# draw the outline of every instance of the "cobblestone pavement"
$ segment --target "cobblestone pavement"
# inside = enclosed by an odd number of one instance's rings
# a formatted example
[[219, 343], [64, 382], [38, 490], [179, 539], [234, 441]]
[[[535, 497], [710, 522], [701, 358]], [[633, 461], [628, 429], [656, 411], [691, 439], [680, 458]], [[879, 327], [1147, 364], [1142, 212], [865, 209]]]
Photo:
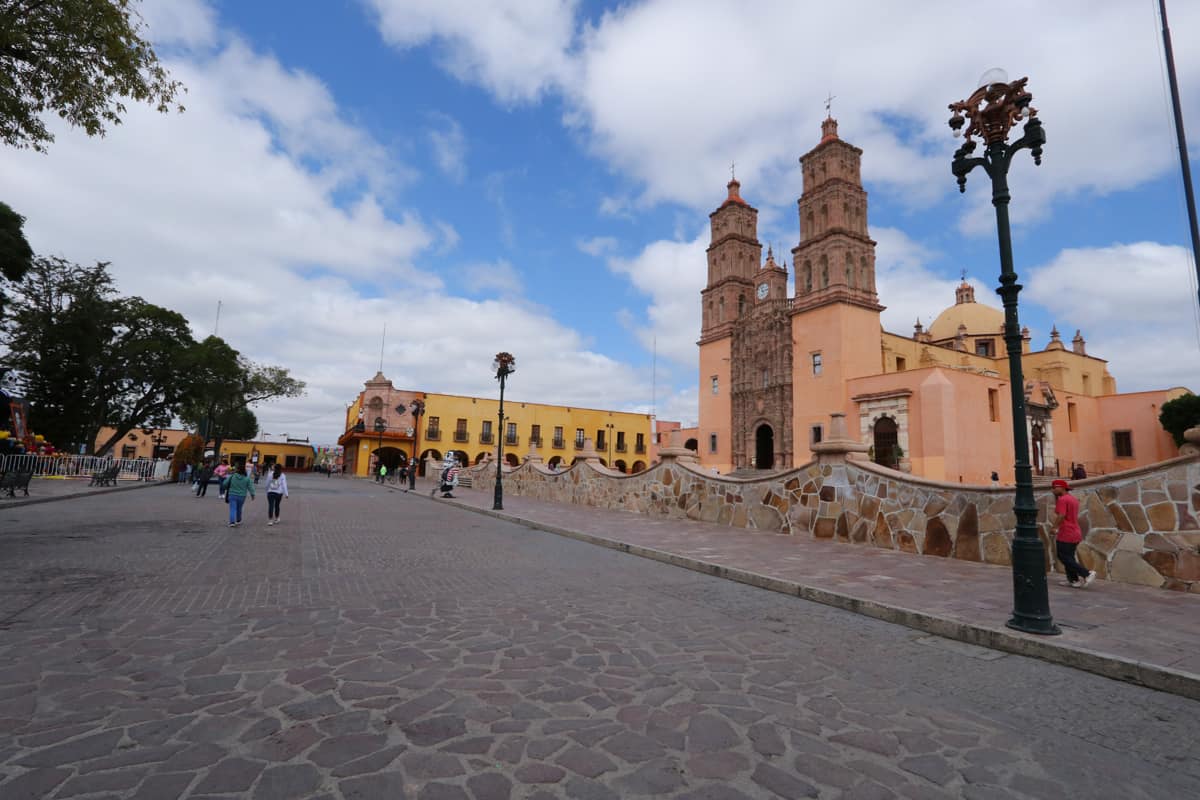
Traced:
[[280, 527], [264, 526], [264, 499], [248, 504], [246, 525], [230, 530], [216, 496], [196, 500], [181, 486], [0, 511], [0, 798], [19, 798], [502, 798], [1008, 798], [1179, 798], [1200, 796], [1200, 703], [1056, 666], [943, 640], [878, 621], [543, 533], [366, 483], [297, 476]]

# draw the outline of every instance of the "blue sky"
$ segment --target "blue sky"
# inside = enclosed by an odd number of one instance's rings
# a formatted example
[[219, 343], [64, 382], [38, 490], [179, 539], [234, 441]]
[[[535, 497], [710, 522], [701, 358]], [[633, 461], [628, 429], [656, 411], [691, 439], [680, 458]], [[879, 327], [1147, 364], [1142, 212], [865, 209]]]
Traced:
[[[1041, 348], [1055, 323], [1068, 340], [1078, 327], [1126, 390], [1200, 384], [1194, 281], [1155, 11], [1152, 1], [1009, 3], [1008, 17], [1029, 22], [984, 32], [968, 3], [639, 1], [635, 2], [335, 0], [320, 3], [154, 0], [139, 6], [160, 54], [188, 89], [185, 113], [165, 116], [132, 106], [123, 124], [98, 141], [58, 124], [49, 154], [0, 151], [3, 198], [27, 217], [27, 231], [38, 253], [111, 262], [121, 290], [183, 311], [199, 336], [211, 333], [218, 300], [222, 303], [221, 335], [252, 359], [285, 365], [310, 385], [308, 397], [259, 407], [263, 431], [332, 440], [340, 432], [342, 410], [379, 366], [380, 331], [388, 325], [383, 371], [401, 387], [492, 394], [491, 355], [504, 348], [519, 359], [509, 390], [516, 399], [658, 411], [660, 418], [695, 421], [696, 348], [708, 213], [721, 203], [733, 161], [746, 199], [760, 209], [760, 239], [785, 254], [797, 243], [798, 158], [816, 143], [828, 92], [844, 138], [861, 147], [885, 328], [904, 334], [951, 303], [961, 269], [976, 286], [978, 300], [995, 304], [997, 257], [987, 180], [976, 172], [960, 196], [951, 175], [947, 103], [967, 96], [983, 70], [997, 65], [1026, 76], [1050, 138], [1041, 168], [1023, 156], [1012, 171], [1014, 246], [1023, 284], [1022, 319]], [[1188, 124], [1200, 142], [1200, 5], [1175, 2], [1171, 20]]]

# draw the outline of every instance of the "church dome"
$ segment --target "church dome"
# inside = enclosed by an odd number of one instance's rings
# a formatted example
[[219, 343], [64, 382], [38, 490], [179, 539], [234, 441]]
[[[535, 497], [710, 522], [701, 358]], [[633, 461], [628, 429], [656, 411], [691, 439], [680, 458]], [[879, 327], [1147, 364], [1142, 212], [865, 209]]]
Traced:
[[1004, 313], [1001, 309], [975, 302], [973, 290], [964, 280], [956, 292], [956, 304], [942, 311], [927, 330], [934, 341], [954, 338], [958, 333], [960, 326], [965, 326], [966, 333], [973, 335], [1001, 334], [1004, 324]]

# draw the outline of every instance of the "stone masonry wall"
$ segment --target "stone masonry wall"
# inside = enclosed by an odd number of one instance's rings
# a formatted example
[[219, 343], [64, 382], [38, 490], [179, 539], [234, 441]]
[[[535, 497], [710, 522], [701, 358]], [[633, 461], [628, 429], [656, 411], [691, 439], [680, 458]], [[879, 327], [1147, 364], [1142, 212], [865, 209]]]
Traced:
[[[695, 464], [665, 456], [662, 462], [644, 472], [627, 476], [583, 459], [568, 470], [554, 472], [535, 459], [505, 473], [505, 492], [533, 498], [675, 518], [688, 518], [738, 527], [842, 541], [940, 557], [1009, 565], [1012, 532], [1015, 526], [1012, 489], [931, 482], [865, 462], [832, 457], [762, 479], [736, 479], [708, 474]], [[1200, 457], [1179, 458], [1144, 468], [1074, 483], [1072, 491], [1081, 503], [1080, 522], [1084, 535], [1079, 558], [1104, 579], [1200, 593]], [[1047, 568], [1051, 568], [1053, 534], [1048, 523], [1053, 507], [1052, 493], [1038, 489], [1039, 532], [1047, 546]], [[491, 491], [495, 481], [494, 462], [470, 469], [474, 488]]]

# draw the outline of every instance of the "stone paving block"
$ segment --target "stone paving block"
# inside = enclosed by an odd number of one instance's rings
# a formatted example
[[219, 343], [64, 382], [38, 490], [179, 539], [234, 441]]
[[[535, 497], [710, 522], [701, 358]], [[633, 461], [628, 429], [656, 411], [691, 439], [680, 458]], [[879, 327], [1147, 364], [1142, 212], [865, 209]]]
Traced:
[[157, 774], [148, 776], [141, 784], [130, 800], [172, 800], [183, 797], [188, 787], [196, 777], [191, 773], [182, 772], [178, 773]]
[[47, 797], [62, 783], [70, 777], [70, 771], [65, 769], [37, 768], [11, 778], [0, 784], [0, 795], [7, 800], [41, 800]]
[[269, 767], [262, 774], [255, 786], [253, 796], [257, 800], [289, 800], [311, 796], [320, 783], [321, 775], [312, 764], [290, 764]]
[[214, 766], [195, 788], [198, 793], [210, 793], [243, 792], [249, 789], [265, 767], [264, 763], [238, 758], [227, 758]]
[[410, 796], [406, 792], [406, 782], [401, 772], [390, 771], [358, 777], [346, 778], [338, 781], [338, 787], [344, 800], [378, 800], [378, 798], [389, 798], [389, 800], [404, 800]]

